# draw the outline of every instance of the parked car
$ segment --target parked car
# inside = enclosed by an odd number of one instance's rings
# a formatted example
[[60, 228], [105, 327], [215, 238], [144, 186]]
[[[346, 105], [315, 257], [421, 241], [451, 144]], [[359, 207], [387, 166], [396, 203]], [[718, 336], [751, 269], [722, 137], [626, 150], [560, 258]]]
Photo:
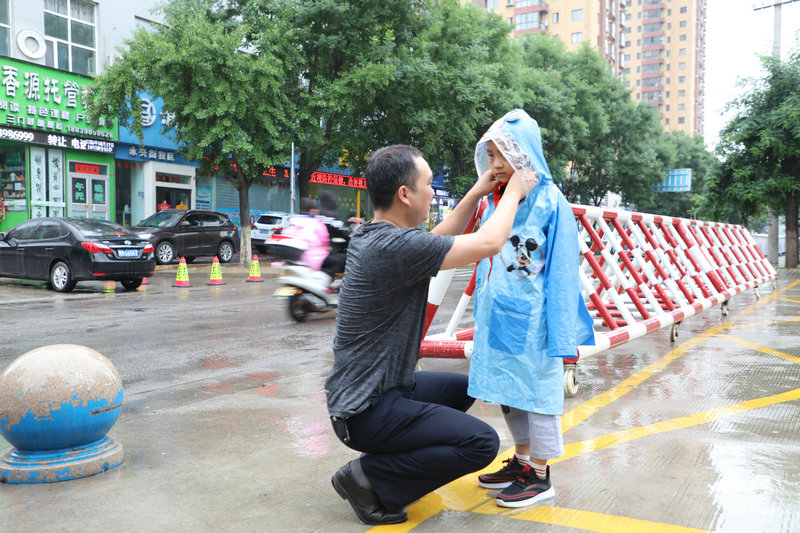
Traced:
[[154, 248], [148, 240], [140, 238], [123, 226], [111, 222], [80, 218], [38, 218], [21, 223], [0, 236], [0, 276], [48, 281], [51, 288], [59, 292], [70, 292], [78, 281], [95, 280], [108, 280], [119, 281], [126, 290], [134, 290], [142, 284], [144, 278], [152, 275], [155, 269]]
[[257, 218], [251, 230], [251, 247], [259, 252], [264, 253], [268, 253], [268, 240], [275, 231], [279, 231], [288, 226], [291, 215], [289, 213], [276, 211], [272, 211], [260, 214]]
[[237, 228], [224, 213], [214, 211], [200, 210], [167, 209], [154, 213], [130, 229], [141, 238], [147, 239], [154, 245], [157, 264], [168, 264], [181, 257], [190, 262], [199, 256], [217, 256], [220, 262], [225, 263], [230, 262], [238, 248], [239, 236]]

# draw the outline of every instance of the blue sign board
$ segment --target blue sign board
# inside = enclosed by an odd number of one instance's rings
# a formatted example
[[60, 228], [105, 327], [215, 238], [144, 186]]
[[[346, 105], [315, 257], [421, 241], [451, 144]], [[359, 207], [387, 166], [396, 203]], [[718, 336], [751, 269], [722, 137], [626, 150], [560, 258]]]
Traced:
[[135, 144], [136, 145], [142, 144], [148, 147], [161, 148], [168, 150], [176, 151], [179, 147], [169, 134], [165, 135], [162, 131], [165, 125], [168, 127], [171, 117], [163, 112], [163, 101], [159, 98], [155, 98], [146, 93], [140, 94], [143, 134], [144, 140], [137, 137], [133, 130], [120, 125], [119, 130], [119, 141], [123, 143]]
[[656, 192], [676, 192], [691, 191], [691, 182], [692, 168], [685, 168], [683, 169], [672, 169], [667, 171], [665, 177], [664, 181], [653, 186], [653, 190]]

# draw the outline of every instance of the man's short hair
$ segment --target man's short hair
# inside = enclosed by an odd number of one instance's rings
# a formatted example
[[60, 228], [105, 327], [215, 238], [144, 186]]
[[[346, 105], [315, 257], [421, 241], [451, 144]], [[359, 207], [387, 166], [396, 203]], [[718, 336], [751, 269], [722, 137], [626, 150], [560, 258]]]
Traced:
[[414, 157], [422, 157], [422, 153], [417, 148], [406, 145], [392, 145], [378, 150], [371, 155], [368, 161], [365, 176], [368, 193], [374, 207], [378, 209], [389, 209], [392, 205], [396, 193], [400, 186], [405, 185], [413, 188], [418, 169]]

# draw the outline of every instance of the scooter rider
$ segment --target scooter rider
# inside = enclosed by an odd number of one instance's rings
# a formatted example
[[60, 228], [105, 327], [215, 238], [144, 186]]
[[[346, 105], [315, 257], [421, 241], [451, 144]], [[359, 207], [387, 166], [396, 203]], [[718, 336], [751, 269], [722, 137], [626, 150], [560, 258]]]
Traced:
[[318, 217], [319, 209], [311, 199], [305, 197], [300, 200], [301, 216], [293, 217], [290, 226], [283, 230], [282, 235], [295, 238], [303, 242], [306, 247], [299, 259], [312, 269], [324, 271], [333, 281], [338, 273], [342, 273], [344, 269], [345, 258], [343, 254], [331, 251], [331, 240], [328, 226]]

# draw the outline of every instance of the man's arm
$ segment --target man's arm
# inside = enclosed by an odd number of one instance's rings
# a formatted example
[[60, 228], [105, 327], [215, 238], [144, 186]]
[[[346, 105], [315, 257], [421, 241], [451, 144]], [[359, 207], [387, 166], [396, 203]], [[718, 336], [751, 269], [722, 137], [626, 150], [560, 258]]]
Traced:
[[492, 216], [474, 233], [457, 235], [452, 246], [446, 255], [440, 268], [444, 270], [466, 265], [495, 254], [499, 252], [506, 241], [513, 225], [519, 203], [525, 198], [527, 191], [526, 186], [515, 171], [512, 176]]

